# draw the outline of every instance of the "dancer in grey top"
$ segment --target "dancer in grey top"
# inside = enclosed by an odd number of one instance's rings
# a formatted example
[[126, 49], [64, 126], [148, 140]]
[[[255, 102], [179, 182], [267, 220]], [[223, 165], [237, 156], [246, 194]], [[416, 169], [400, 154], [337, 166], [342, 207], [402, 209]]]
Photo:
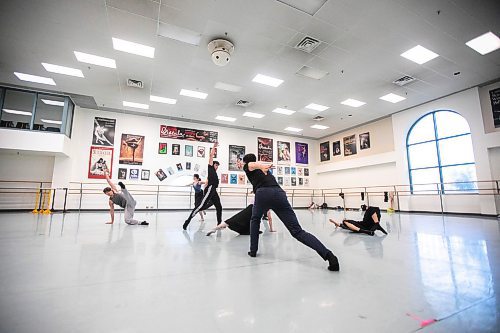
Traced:
[[109, 201], [111, 221], [105, 224], [114, 224], [114, 204], [124, 208], [124, 219], [127, 224], [132, 225], [149, 225], [149, 223], [145, 221], [140, 222], [137, 220], [133, 219], [136, 204], [135, 200], [125, 187], [125, 185], [121, 182], [117, 183], [121, 187], [121, 191], [117, 189], [116, 185], [110, 180], [109, 175], [109, 171], [106, 169], [104, 172], [107, 181], [110, 187], [103, 188], [103, 192], [109, 197]]

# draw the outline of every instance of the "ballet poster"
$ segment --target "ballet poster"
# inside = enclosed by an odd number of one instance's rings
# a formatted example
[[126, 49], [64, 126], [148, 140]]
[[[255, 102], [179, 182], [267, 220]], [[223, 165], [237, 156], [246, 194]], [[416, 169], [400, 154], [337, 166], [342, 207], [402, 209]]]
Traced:
[[167, 178], [167, 176], [163, 170], [161, 169], [159, 169], [155, 174], [160, 181], [162, 181]]
[[172, 144], [172, 155], [180, 155], [180, 145], [178, 144]]
[[150, 170], [142, 169], [141, 172], [141, 180], [149, 180], [150, 178]]
[[500, 88], [499, 88], [489, 91], [491, 107], [492, 108], [492, 112], [494, 123], [495, 128], [499, 128], [500, 126]]
[[350, 135], [352, 136], [345, 137], [343, 138], [344, 146], [344, 156], [348, 156], [352, 155], [357, 154], [356, 140], [356, 136], [354, 135]]
[[139, 177], [139, 169], [130, 169], [129, 179], [133, 180], [137, 180]]
[[273, 162], [273, 139], [267, 138], [258, 137], [257, 139], [258, 143], [258, 161], [269, 162]]
[[94, 117], [94, 129], [93, 134], [92, 145], [106, 146], [113, 147], [114, 142], [116, 119], [103, 118], [99, 117]]
[[109, 176], [111, 179], [112, 174], [113, 148], [105, 147], [99, 147], [91, 146], [90, 149], [89, 163], [88, 178], [93, 179], [105, 179], [104, 172], [105, 170], [109, 170], [110, 175]]
[[202, 146], [198, 146], [197, 151], [197, 157], [199, 157], [204, 158], [205, 156], [205, 147]]
[[224, 184], [228, 184], [228, 174], [221, 174], [221, 183]]
[[333, 156], [336, 156], [341, 155], [341, 148], [340, 141], [334, 141], [336, 142], [332, 142], [332, 146]]
[[237, 174], [230, 174], [230, 184], [237, 184]]
[[320, 144], [320, 161], [322, 162], [331, 160], [330, 159], [330, 142], [328, 141]]
[[143, 161], [144, 149], [144, 136], [128, 134], [122, 134], [121, 140], [119, 162], [121, 164], [138, 165], [142, 165]]
[[167, 148], [168, 144], [166, 143], [160, 143], [162, 142], [159, 143], [158, 154], [167, 154]]
[[118, 171], [118, 179], [123, 180], [125, 180], [127, 177], [127, 169], [125, 168], [119, 168]]
[[242, 171], [242, 168], [238, 168], [237, 162], [242, 160], [245, 154], [245, 146], [231, 145], [229, 145], [229, 171]]
[[193, 157], [193, 146], [191, 145], [185, 145], [185, 156], [192, 157]]
[[245, 182], [246, 178], [245, 174], [239, 174], [238, 177], [238, 184], [241, 185], [245, 185]]
[[290, 153], [290, 142], [277, 141], [278, 157], [278, 163], [281, 164], [290, 164], [291, 160]]
[[297, 142], [295, 143], [296, 163], [299, 164], [308, 164], [308, 144], [306, 143], [301, 143]]
[[173, 139], [184, 140], [213, 143], [218, 142], [218, 132], [201, 130], [170, 126], [160, 125], [160, 137]]

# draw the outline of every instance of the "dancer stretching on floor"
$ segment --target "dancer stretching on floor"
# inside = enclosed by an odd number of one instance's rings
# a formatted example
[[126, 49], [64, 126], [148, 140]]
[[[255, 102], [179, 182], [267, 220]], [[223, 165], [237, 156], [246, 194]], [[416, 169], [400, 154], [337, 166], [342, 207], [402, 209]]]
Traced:
[[136, 204], [135, 200], [125, 187], [125, 185], [121, 182], [117, 183], [121, 187], [121, 191], [119, 191], [114, 183], [110, 180], [109, 175], [109, 171], [106, 169], [104, 173], [107, 183], [108, 181], [109, 187], [104, 187], [103, 192], [109, 197], [109, 201], [111, 221], [105, 224], [114, 224], [114, 204], [116, 204], [124, 209], [124, 219], [126, 224], [133, 225], [149, 225], [149, 223], [145, 221], [140, 222], [137, 220], [133, 219]]
[[243, 168], [250, 182], [253, 186], [253, 191], [255, 194], [255, 200], [252, 212], [250, 228], [250, 250], [247, 254], [252, 257], [256, 257], [258, 248], [260, 219], [261, 221], [262, 214], [271, 208], [285, 225], [294, 238], [316, 251], [325, 261], [328, 260], [329, 264], [328, 269], [332, 271], [339, 271], [339, 263], [337, 257], [314, 236], [301, 228], [294, 211], [287, 199], [286, 193], [278, 184], [273, 175], [268, 172], [273, 163], [257, 162], [255, 154], [246, 154], [243, 159]]
[[381, 230], [384, 234], [388, 234], [380, 225], [380, 221], [381, 215], [379, 207], [373, 207], [369, 206], [366, 210], [363, 217], [363, 221], [357, 221], [344, 219], [340, 224], [332, 219], [328, 219], [331, 223], [335, 224], [336, 228], [340, 227], [344, 229], [353, 231], [354, 232], [367, 234], [373, 236], [376, 229]]
[[[221, 230], [227, 227], [232, 230], [242, 235], [250, 235], [250, 223], [252, 215], [253, 204], [251, 204], [243, 210], [238, 213], [227, 220], [223, 222], [206, 234], [209, 236], [219, 230]], [[272, 217], [269, 209], [266, 215], [269, 225], [270, 232], [276, 232], [273, 228]]]
[[211, 150], [208, 165], [208, 171], [207, 184], [204, 190], [204, 195], [200, 204], [193, 209], [188, 218], [183, 225], [183, 229], [186, 230], [188, 225], [197, 213], [201, 211], [205, 211], [213, 205], [216, 207], [217, 221], [218, 226], [222, 221], [222, 207], [219, 196], [217, 192], [217, 188], [219, 184], [219, 178], [218, 180], [217, 170], [220, 163], [213, 160], [218, 145], [216, 142], [213, 149]]

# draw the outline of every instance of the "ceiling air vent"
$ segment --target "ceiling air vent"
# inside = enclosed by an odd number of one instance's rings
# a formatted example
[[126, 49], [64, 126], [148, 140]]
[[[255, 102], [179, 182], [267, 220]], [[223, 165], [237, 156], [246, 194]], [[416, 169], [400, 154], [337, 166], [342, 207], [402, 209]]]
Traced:
[[315, 121], [321, 121], [325, 119], [325, 117], [321, 116], [316, 116], [312, 119]]
[[406, 75], [402, 77], [398, 79], [397, 79], [391, 83], [398, 85], [399, 86], [403, 86], [410, 83], [417, 80], [416, 79], [416, 78]]
[[310, 53], [322, 43], [318, 40], [309, 36], [305, 36], [295, 47], [296, 49], [309, 53]]
[[237, 101], [235, 105], [238, 106], [243, 107], [247, 107], [254, 103], [253, 102], [244, 100], [240, 100], [238, 101]]
[[138, 80], [128, 79], [127, 82], [127, 86], [131, 87], [140, 88], [140, 89], [144, 88], [144, 84], [143, 81]]

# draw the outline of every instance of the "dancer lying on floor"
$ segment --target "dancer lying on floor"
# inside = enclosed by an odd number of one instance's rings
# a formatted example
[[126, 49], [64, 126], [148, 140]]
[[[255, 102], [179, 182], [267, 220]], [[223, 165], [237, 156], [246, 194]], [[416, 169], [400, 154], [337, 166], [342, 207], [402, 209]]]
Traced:
[[[206, 234], [209, 236], [219, 230], [221, 230], [227, 227], [232, 230], [242, 235], [250, 235], [250, 225], [252, 214], [253, 204], [250, 205], [238, 213], [227, 220], [223, 222]], [[273, 228], [272, 217], [269, 209], [266, 215], [269, 224], [270, 232], [276, 232]]]
[[388, 233], [380, 226], [380, 221], [381, 215], [379, 207], [373, 207], [369, 206], [366, 210], [363, 217], [363, 221], [357, 221], [344, 219], [340, 224], [332, 219], [328, 219], [331, 223], [335, 224], [336, 228], [340, 227], [344, 229], [359, 233], [364, 233], [373, 236], [375, 230], [379, 230], [386, 234]]

